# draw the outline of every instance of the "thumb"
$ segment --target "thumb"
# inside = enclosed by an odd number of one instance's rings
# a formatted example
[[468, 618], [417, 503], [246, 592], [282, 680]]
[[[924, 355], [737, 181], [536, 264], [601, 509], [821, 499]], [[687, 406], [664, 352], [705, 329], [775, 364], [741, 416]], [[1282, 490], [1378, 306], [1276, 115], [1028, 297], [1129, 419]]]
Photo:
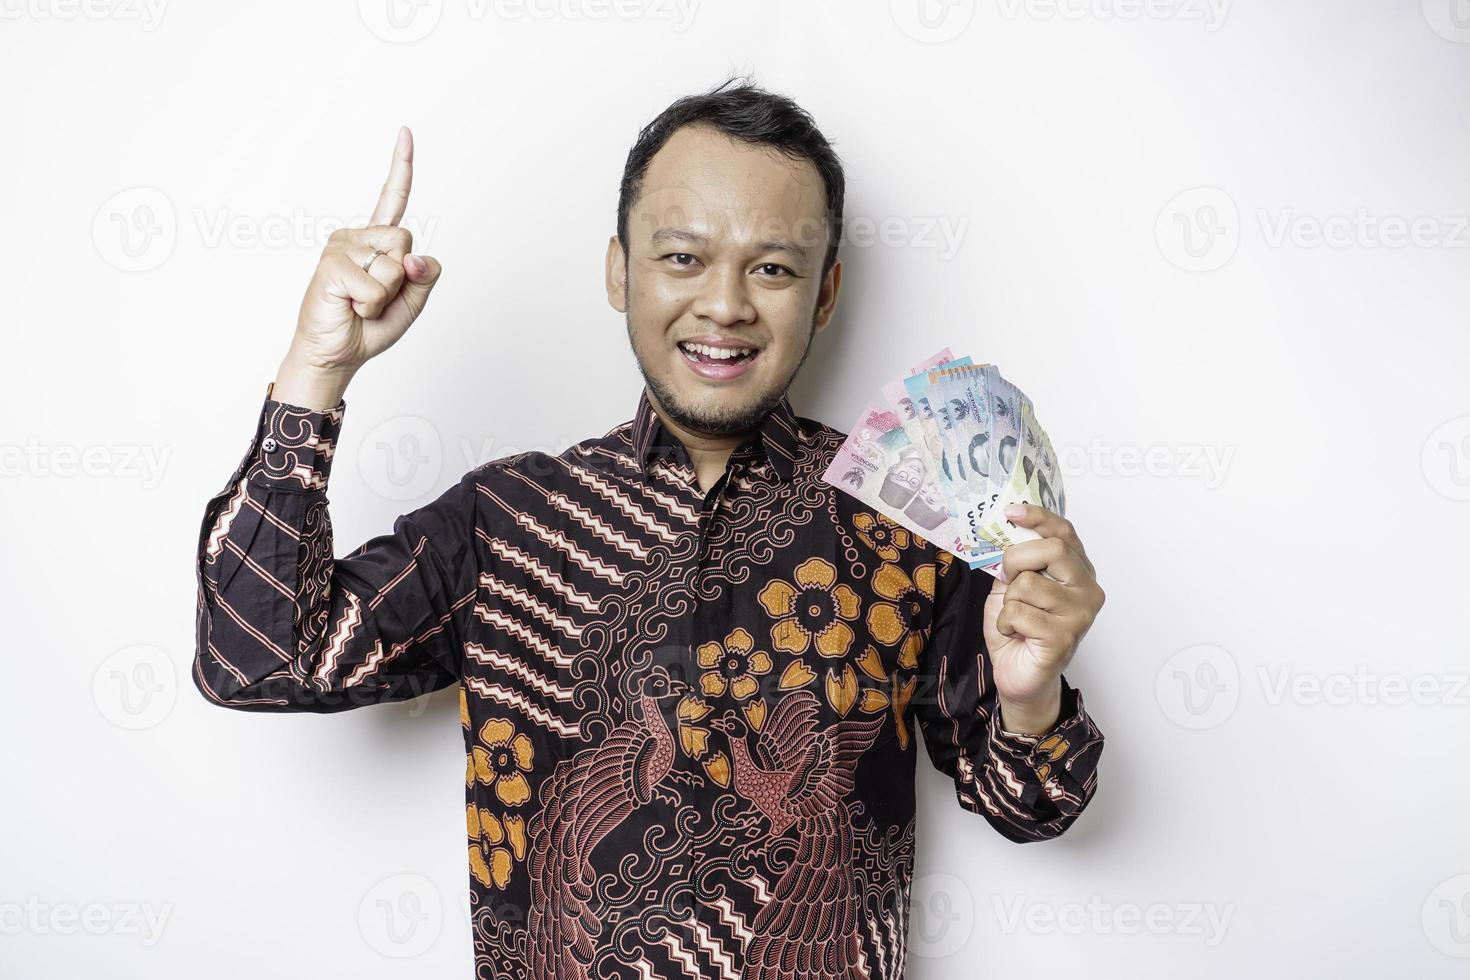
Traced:
[[414, 317], [426, 306], [429, 294], [437, 282], [442, 272], [442, 268], [436, 259], [430, 256], [409, 253], [404, 259], [405, 280], [400, 288], [400, 295], [409, 306]]
[[429, 294], [436, 283], [442, 271], [438, 262], [430, 256], [410, 254], [404, 257], [403, 263], [405, 276], [398, 293], [375, 324], [377, 330], [382, 331], [379, 341], [382, 350], [393, 344], [414, 322], [427, 304]]

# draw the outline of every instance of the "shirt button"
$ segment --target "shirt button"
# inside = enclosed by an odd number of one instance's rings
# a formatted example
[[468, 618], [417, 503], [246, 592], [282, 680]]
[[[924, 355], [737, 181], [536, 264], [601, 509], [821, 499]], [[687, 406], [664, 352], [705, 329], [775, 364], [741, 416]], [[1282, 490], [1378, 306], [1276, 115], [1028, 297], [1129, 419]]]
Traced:
[[277, 441], [270, 437], [266, 437], [262, 443], [262, 448], [264, 452], [269, 453], [275, 452], [277, 448]]

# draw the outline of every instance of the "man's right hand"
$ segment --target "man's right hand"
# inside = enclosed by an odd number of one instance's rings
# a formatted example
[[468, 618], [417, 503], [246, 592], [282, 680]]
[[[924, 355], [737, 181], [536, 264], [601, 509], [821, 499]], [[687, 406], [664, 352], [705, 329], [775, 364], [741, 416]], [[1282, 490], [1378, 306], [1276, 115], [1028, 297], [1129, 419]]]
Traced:
[[[412, 181], [413, 136], [405, 126], [400, 128], [389, 173], [369, 223], [366, 228], [338, 229], [330, 237], [303, 300], [293, 342], [278, 371], [271, 397], [277, 401], [323, 411], [337, 405], [356, 371], [363, 363], [392, 346], [407, 330], [425, 306], [442, 269], [434, 258], [411, 254], [412, 233], [398, 226], [406, 208]], [[364, 272], [363, 265], [378, 250], [384, 250]]]

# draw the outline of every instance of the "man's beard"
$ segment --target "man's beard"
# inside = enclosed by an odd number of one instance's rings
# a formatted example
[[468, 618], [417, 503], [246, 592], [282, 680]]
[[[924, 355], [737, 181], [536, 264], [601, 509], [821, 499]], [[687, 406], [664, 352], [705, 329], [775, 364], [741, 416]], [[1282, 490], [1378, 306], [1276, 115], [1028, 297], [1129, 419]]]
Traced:
[[625, 312], [625, 321], [636, 362], [647, 386], [670, 419], [684, 430], [707, 436], [729, 436], [748, 432], [757, 427], [769, 412], [780, 403], [810, 352], [815, 334], [815, 313], [809, 324], [807, 340], [800, 359], [784, 382], [767, 390], [750, 405], [737, 407], [731, 410], [699, 411], [681, 402], [673, 390], [648, 372], [634, 342], [630, 313]]

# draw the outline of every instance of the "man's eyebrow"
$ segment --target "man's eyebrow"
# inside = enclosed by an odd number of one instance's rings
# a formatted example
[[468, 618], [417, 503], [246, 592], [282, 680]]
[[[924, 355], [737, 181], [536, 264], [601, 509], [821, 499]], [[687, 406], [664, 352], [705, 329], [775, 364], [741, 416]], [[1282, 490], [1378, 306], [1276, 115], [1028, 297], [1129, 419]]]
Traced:
[[[707, 237], [688, 229], [672, 227], [661, 227], [654, 231], [651, 237], [652, 244], [660, 245], [678, 242], [688, 242], [701, 245], [708, 243]], [[807, 249], [791, 241], [776, 239], [769, 239], [755, 244], [755, 249], [760, 252], [775, 251], [788, 253], [799, 258], [807, 258], [809, 253]]]

